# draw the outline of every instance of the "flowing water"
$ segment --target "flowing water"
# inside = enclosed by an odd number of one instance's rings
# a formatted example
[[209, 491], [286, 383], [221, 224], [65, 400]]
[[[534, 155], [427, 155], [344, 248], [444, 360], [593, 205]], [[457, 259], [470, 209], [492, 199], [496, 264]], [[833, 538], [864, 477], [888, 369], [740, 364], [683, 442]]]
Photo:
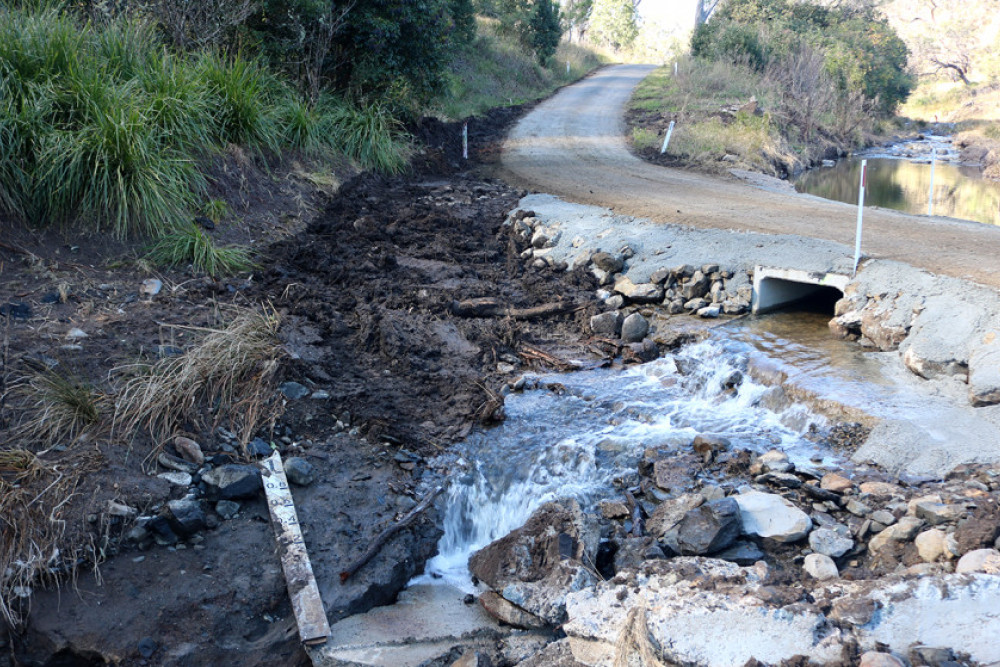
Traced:
[[829, 199], [853, 204], [857, 203], [862, 158], [868, 159], [868, 180], [865, 205], [895, 209], [914, 214], [927, 214], [931, 190], [931, 148], [937, 151], [933, 180], [933, 214], [990, 224], [1000, 224], [1000, 185], [983, 179], [979, 167], [961, 164], [948, 137], [929, 136], [922, 141], [898, 144], [864, 152], [838, 162], [835, 166], [807, 171], [795, 184], [796, 190]]
[[[723, 435], [736, 446], [762, 453], [775, 447], [784, 450], [800, 468], [840, 464], [835, 455], [806, 436], [826, 424], [826, 419], [798, 403], [769, 409], [767, 397], [773, 390], [745, 376], [748, 361], [756, 355], [793, 357], [792, 365], [805, 376], [821, 369], [824, 376], [847, 387], [873, 371], [850, 344], [831, 339], [823, 316], [775, 315], [719, 329], [713, 338], [688, 346], [674, 354], [643, 365], [537, 376], [535, 389], [507, 397], [507, 421], [498, 427], [472, 436], [460, 449], [462, 473], [450, 485], [439, 555], [431, 561], [419, 583], [438, 581], [471, 592], [467, 563], [470, 554], [518, 527], [543, 503], [567, 496], [577, 498], [587, 508], [603, 497], [621, 496], [615, 485], [633, 485], [636, 466], [646, 449], [687, 450], [695, 434], [707, 432]], [[736, 388], [727, 388], [737, 376], [743, 379]], [[831, 367], [827, 362], [831, 358], [841, 359]]]

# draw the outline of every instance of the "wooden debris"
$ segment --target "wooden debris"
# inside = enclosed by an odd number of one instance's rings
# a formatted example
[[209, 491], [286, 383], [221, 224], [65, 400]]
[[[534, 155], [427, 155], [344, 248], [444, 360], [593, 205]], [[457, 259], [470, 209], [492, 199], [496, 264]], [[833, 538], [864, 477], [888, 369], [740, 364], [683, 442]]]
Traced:
[[400, 520], [382, 532], [365, 552], [346, 569], [340, 573], [340, 579], [343, 584], [374, 557], [381, 549], [396, 533], [412, 524], [420, 514], [428, 508], [434, 500], [443, 490], [444, 486], [438, 486], [412, 510]]
[[580, 369], [580, 364], [562, 359], [529, 345], [522, 344], [519, 349], [519, 355], [527, 361], [538, 361], [557, 369], [561, 371], [571, 371]]
[[325, 643], [331, 632], [322, 601], [307, 552], [280, 454], [276, 450], [264, 463], [264, 487], [288, 590], [302, 643], [313, 645]]
[[588, 307], [592, 302], [576, 303], [563, 301], [544, 304], [526, 308], [514, 308], [506, 306], [497, 299], [492, 297], [485, 297], [452, 302], [450, 309], [453, 315], [461, 317], [479, 318], [496, 317], [509, 317], [516, 320], [531, 320], [569, 313]]

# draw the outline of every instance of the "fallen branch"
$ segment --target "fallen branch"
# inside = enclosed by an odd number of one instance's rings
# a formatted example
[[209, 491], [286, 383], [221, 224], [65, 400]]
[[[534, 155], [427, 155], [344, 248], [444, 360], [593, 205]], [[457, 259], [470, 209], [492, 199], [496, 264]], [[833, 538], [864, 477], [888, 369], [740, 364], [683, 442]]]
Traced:
[[590, 301], [579, 304], [571, 302], [554, 302], [526, 308], [514, 308], [506, 306], [497, 299], [492, 297], [485, 297], [460, 301], [453, 301], [450, 308], [452, 314], [461, 317], [479, 318], [498, 317], [510, 317], [516, 320], [533, 320], [577, 311], [590, 306]]
[[540, 361], [562, 371], [568, 371], [577, 370], [581, 367], [579, 364], [561, 359], [542, 350], [522, 343], [519, 350], [519, 355], [527, 361]]
[[381, 549], [396, 533], [412, 524], [419, 515], [428, 508], [433, 501], [443, 490], [444, 486], [438, 486], [419, 504], [402, 519], [383, 531], [363, 554], [346, 569], [339, 574], [342, 585], [352, 576], [373, 558]]
[[624, 493], [630, 511], [632, 522], [632, 537], [643, 537], [645, 530], [643, 518], [643, 511], [641, 505], [639, 505], [630, 491], [626, 490]]

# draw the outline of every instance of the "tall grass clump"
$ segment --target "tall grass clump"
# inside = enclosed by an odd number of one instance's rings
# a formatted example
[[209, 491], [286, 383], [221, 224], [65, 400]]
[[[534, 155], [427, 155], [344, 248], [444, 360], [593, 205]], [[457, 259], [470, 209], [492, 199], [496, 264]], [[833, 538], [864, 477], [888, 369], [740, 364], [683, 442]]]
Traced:
[[21, 426], [21, 430], [28, 438], [50, 446], [74, 439], [100, 420], [104, 398], [93, 385], [73, 374], [54, 369], [45, 369], [37, 372], [25, 381], [20, 392], [26, 398], [29, 417]]
[[216, 123], [216, 140], [223, 144], [235, 144], [260, 149], [272, 150], [278, 148], [278, 134], [274, 121], [269, 112], [279, 85], [260, 62], [237, 56], [228, 59], [216, 53], [205, 53], [198, 59], [198, 72], [208, 87], [210, 95], [209, 100]]
[[408, 147], [401, 124], [385, 106], [380, 103], [344, 105], [336, 107], [329, 112], [329, 121], [334, 129], [338, 148], [350, 157], [358, 161], [363, 167], [391, 174], [401, 173], [407, 164]]
[[211, 238], [195, 225], [191, 224], [182, 229], [165, 235], [156, 240], [149, 250], [148, 257], [155, 263], [170, 267], [185, 265], [191, 265], [195, 272], [206, 274], [213, 278], [237, 273], [248, 270], [254, 266], [249, 252], [243, 247], [217, 247]]
[[280, 408], [275, 402], [274, 380], [284, 352], [278, 334], [280, 319], [272, 309], [239, 309], [225, 328], [204, 330], [202, 339], [182, 355], [162, 359], [149, 366], [121, 369], [130, 374], [119, 391], [115, 412], [116, 425], [131, 434], [142, 428], [147, 429], [157, 442], [163, 442], [186, 423], [205, 425], [207, 415], [212, 414], [213, 427], [225, 421], [243, 442], [248, 442], [262, 422], [280, 417]]

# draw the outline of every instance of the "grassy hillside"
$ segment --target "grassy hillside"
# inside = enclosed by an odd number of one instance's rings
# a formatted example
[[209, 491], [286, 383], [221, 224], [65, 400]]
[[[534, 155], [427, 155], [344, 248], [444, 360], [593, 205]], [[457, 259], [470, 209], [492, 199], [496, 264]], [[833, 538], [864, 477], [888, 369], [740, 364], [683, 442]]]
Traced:
[[547, 67], [540, 66], [534, 56], [514, 39], [499, 31], [497, 20], [479, 19], [477, 37], [473, 43], [457, 55], [450, 69], [447, 92], [429, 111], [448, 120], [456, 120], [481, 113], [489, 108], [519, 104], [545, 97], [561, 86], [579, 79], [607, 61], [607, 57], [596, 50], [562, 41]]

